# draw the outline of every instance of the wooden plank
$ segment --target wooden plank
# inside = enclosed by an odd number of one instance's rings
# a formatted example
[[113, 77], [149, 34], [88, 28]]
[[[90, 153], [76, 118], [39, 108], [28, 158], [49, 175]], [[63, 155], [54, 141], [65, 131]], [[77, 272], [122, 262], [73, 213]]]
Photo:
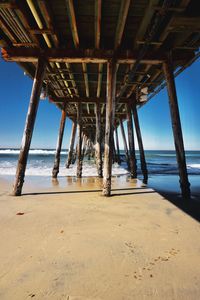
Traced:
[[173, 131], [174, 141], [176, 152], [177, 161], [179, 170], [180, 181], [180, 185], [183, 199], [189, 199], [190, 197], [190, 184], [188, 180], [187, 168], [186, 163], [185, 155], [183, 138], [180, 117], [177, 96], [175, 82], [173, 72], [173, 63], [171, 55], [169, 54], [166, 60], [167, 61], [163, 63], [163, 70], [166, 80], [169, 99], [169, 103], [171, 116], [172, 126]]
[[73, 0], [66, 0], [68, 16], [70, 21], [70, 25], [72, 33], [73, 40], [74, 42], [75, 48], [78, 48], [79, 46], [79, 38], [77, 26], [76, 20], [74, 7], [73, 2]]
[[38, 62], [36, 70], [35, 77], [33, 83], [29, 106], [26, 121], [24, 131], [21, 148], [19, 156], [16, 174], [16, 177], [14, 185], [13, 194], [15, 196], [20, 196], [21, 194], [24, 180], [26, 167], [28, 156], [30, 146], [34, 127], [36, 117], [37, 113], [40, 95], [45, 71], [46, 63], [44, 58], [43, 57], [38, 59]]
[[56, 25], [53, 19], [53, 14], [48, 3], [48, 1], [39, 0], [38, 2], [39, 6], [44, 18], [47, 25], [48, 25], [48, 29], [51, 31], [50, 33], [52, 36], [55, 46], [58, 47], [59, 45], [59, 41], [57, 32], [56, 27]]
[[128, 137], [129, 151], [130, 169], [130, 174], [131, 178], [137, 178], [137, 164], [135, 150], [134, 134], [133, 129], [133, 124], [132, 119], [131, 108], [129, 104], [126, 105], [127, 109], [127, 125]]
[[98, 49], [100, 48], [100, 44], [101, 28], [101, 12], [102, 0], [95, 0], [95, 48]]
[[153, 16], [155, 11], [154, 7], [158, 5], [159, 4], [159, 0], [151, 0], [148, 2], [148, 6], [146, 8], [145, 12], [138, 30], [137, 29], [136, 37], [134, 43], [134, 45], [137, 49], [139, 46], [137, 43], [138, 40], [142, 40], [145, 34]]
[[12, 43], [16, 44], [17, 42], [17, 40], [13, 32], [9, 28], [7, 25], [7, 24], [0, 15], [0, 27], [5, 34], [10, 40]]
[[61, 116], [59, 132], [58, 137], [56, 149], [55, 156], [54, 164], [52, 172], [52, 178], [56, 179], [59, 172], [60, 159], [60, 155], [62, 144], [63, 137], [65, 125], [66, 118], [66, 114], [65, 110], [62, 110], [62, 112]]
[[72, 163], [74, 148], [75, 139], [76, 135], [76, 131], [77, 125], [76, 121], [73, 121], [72, 126], [72, 130], [70, 139], [70, 143], [68, 152], [68, 156], [66, 164], [66, 168], [69, 168], [70, 164]]
[[112, 61], [110, 61], [107, 65], [107, 92], [106, 113], [106, 121], [105, 136], [104, 157], [103, 181], [103, 195], [106, 196], [110, 196], [111, 194], [111, 186], [112, 166], [112, 154], [113, 150], [112, 147], [113, 129], [114, 125], [115, 109], [115, 104], [116, 82], [116, 63]]
[[120, 11], [119, 13], [118, 20], [117, 24], [115, 38], [114, 47], [116, 50], [119, 46], [120, 47], [121, 42], [125, 26], [128, 13], [130, 4], [130, 0], [125, 0], [127, 1], [121, 1]]

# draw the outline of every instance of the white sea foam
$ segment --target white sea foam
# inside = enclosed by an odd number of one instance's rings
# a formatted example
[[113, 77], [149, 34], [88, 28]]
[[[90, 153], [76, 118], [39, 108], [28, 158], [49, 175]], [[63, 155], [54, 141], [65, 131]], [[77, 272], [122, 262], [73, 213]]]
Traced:
[[187, 166], [191, 168], [200, 169], [200, 164], [188, 164]]
[[[26, 174], [26, 175], [39, 176], [51, 176], [52, 172], [52, 167], [46, 166], [44, 165], [40, 167], [39, 166], [27, 165]], [[82, 175], [85, 176], [97, 176], [97, 170], [95, 164], [88, 164], [87, 162], [83, 164], [83, 168]], [[4, 163], [3, 168], [1, 164], [0, 167], [0, 175], [15, 175], [16, 171], [16, 167], [11, 164]], [[63, 166], [60, 167], [59, 176], [76, 176], [76, 172], [77, 168], [76, 164], [74, 164], [68, 169], [67, 169]], [[112, 170], [112, 175], [116, 176], [117, 175], [121, 175], [128, 174], [128, 171], [122, 166], [117, 165], [119, 164], [114, 164]]]
[[[51, 150], [35, 149], [31, 149], [29, 152], [30, 155], [53, 155], [55, 154], [55, 150]], [[8, 154], [14, 155], [18, 155], [20, 152], [19, 148], [18, 150], [10, 149], [1, 149], [0, 152], [1, 155]], [[67, 151], [61, 151], [61, 154], [66, 154], [69, 152]]]

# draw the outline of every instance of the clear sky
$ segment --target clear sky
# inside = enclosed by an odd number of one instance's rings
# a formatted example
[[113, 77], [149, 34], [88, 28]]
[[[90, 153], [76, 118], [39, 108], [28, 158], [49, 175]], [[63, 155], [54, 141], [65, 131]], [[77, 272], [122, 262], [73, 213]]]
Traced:
[[[0, 59], [0, 88], [1, 92], [0, 101], [0, 148], [14, 147], [20, 148], [25, 121], [32, 85], [32, 81], [29, 77], [24, 75], [23, 70], [14, 63], [7, 63]], [[200, 60], [199, 60], [177, 77], [176, 81], [180, 112], [185, 145], [185, 149], [192, 150], [200, 150], [200, 81]], [[154, 149], [173, 150], [174, 148], [167, 94], [166, 88], [162, 91], [139, 110], [139, 116], [145, 149]], [[61, 113], [56, 106], [46, 100], [40, 102], [32, 141], [31, 148], [55, 148], [60, 120]], [[63, 143], [63, 149], [68, 147], [71, 128], [71, 121], [67, 118]], [[120, 133], [120, 147], [123, 148]]]

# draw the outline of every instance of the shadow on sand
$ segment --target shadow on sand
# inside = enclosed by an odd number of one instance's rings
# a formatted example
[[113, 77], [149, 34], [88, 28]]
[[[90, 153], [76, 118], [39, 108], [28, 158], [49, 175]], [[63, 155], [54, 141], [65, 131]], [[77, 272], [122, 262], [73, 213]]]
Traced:
[[183, 199], [180, 194], [166, 192], [164, 191], [158, 190], [155, 192], [157, 192], [167, 200], [174, 205], [196, 220], [200, 222], [200, 195], [196, 194], [192, 194], [190, 200], [183, 200]]

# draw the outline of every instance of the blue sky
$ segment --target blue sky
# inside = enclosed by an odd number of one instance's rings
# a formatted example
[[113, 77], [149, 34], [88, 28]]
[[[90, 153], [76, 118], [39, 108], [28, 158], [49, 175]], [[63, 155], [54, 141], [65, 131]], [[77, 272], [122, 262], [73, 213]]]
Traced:
[[[0, 59], [0, 87], [1, 91], [0, 108], [0, 148], [11, 147], [20, 148], [24, 126], [32, 85], [32, 81], [29, 77], [24, 75], [23, 70], [14, 63], [6, 63]], [[181, 74], [176, 79], [178, 97], [185, 145], [185, 149], [192, 150], [200, 150], [200, 140], [199, 136], [200, 126], [200, 120], [199, 116], [200, 110], [200, 94], [199, 90], [200, 84], [200, 78], [199, 74], [200, 66], [200, 59]], [[139, 110], [139, 116], [145, 149], [162, 149], [173, 150], [174, 148], [167, 94], [166, 88], [162, 91]], [[40, 102], [31, 147], [34, 148], [55, 148], [60, 120], [61, 113], [56, 106], [46, 100]], [[67, 118], [63, 143], [63, 149], [68, 147], [71, 128], [71, 121]], [[121, 149], [123, 147], [120, 134], [119, 133]]]

